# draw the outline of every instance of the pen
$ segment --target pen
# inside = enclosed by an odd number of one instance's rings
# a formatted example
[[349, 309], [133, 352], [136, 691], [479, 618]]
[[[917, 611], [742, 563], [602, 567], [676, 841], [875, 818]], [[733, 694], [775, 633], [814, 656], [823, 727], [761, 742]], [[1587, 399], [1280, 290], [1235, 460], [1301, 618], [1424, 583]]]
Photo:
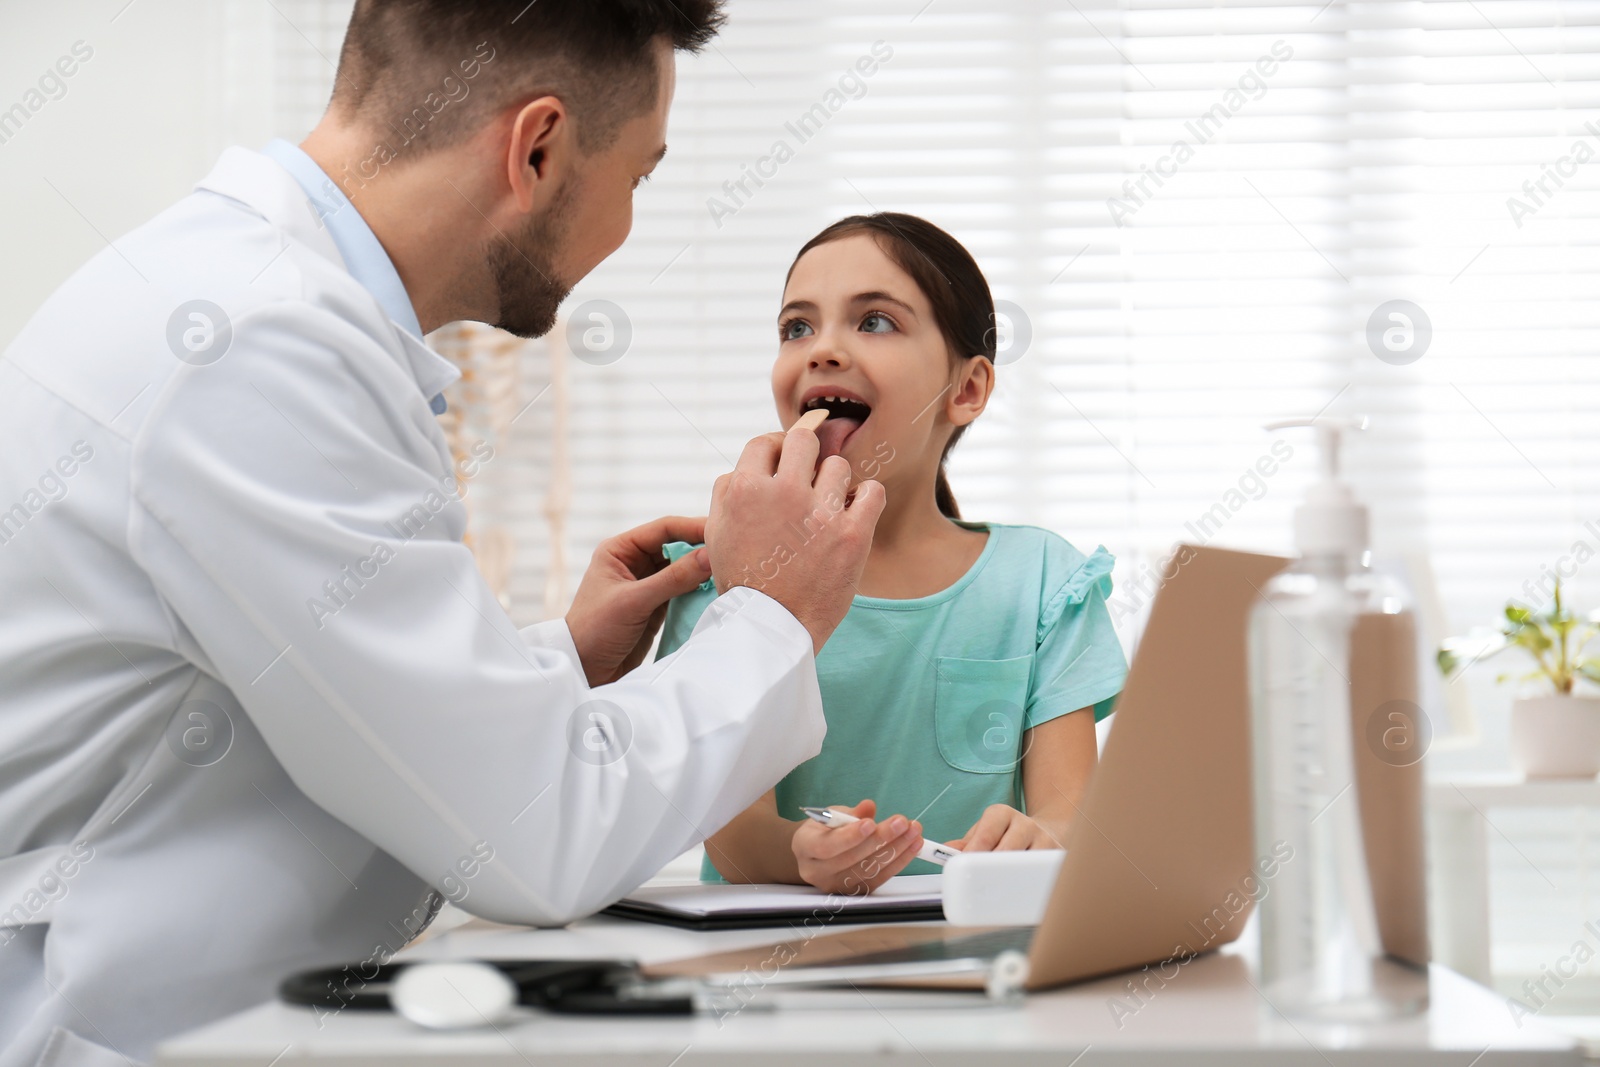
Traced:
[[[834, 827], [858, 823], [861, 819], [847, 813], [820, 807], [801, 807], [802, 813], [825, 826]], [[921, 859], [942, 866], [952, 857], [959, 854], [960, 850], [948, 845], [929, 840], [925, 840], [918, 854]]]

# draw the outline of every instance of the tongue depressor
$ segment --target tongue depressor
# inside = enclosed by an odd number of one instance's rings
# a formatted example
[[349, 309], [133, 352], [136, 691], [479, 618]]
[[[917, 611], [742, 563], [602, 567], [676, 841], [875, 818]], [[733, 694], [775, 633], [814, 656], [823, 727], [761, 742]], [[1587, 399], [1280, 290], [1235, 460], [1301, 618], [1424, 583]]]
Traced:
[[816, 408], [802, 414], [791, 427], [791, 429], [802, 428], [815, 432], [822, 423], [828, 418], [830, 413], [825, 408]]

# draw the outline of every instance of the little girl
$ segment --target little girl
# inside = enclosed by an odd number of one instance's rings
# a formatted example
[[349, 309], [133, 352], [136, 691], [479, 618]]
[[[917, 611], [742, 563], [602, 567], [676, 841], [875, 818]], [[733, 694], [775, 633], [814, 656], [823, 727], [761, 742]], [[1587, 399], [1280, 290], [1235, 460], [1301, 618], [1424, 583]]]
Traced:
[[[836, 221], [803, 246], [790, 269], [778, 322], [779, 350], [771, 380], [779, 419], [786, 429], [806, 411], [822, 406], [831, 416], [817, 430], [822, 457], [843, 455], [857, 480], [877, 479], [888, 496], [853, 606], [815, 661], [828, 728], [822, 750], [707, 841], [705, 879], [812, 884], [834, 893], [874, 889], [893, 874], [937, 871], [916, 856], [924, 835], [964, 850], [1060, 848], [1096, 760], [1095, 722], [1109, 713], [1127, 670], [1106, 609], [1113, 558], [1102, 548], [1087, 556], [1046, 529], [962, 521], [944, 471], [944, 460], [968, 425], [984, 411], [995, 384], [994, 304], [986, 280], [968, 252], [946, 232], [915, 216], [883, 212]], [[717, 593], [711, 581], [669, 606], [658, 657], [681, 647]], [[830, 829], [803, 817], [800, 807], [843, 805], [862, 822]], [[675, 559], [693, 546], [667, 546]]]

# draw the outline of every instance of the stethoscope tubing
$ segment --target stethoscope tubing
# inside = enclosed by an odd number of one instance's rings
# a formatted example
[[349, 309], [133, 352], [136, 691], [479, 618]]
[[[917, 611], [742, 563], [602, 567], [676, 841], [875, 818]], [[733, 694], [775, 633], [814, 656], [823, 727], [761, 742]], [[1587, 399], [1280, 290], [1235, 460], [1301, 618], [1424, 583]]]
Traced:
[[[481, 961], [500, 970], [518, 989], [518, 1004], [566, 1014], [691, 1014], [696, 1007], [689, 997], [650, 999], [619, 998], [617, 991], [620, 984], [638, 976], [635, 964], [614, 961], [540, 960], [489, 960]], [[279, 985], [279, 998], [286, 1004], [337, 1010], [393, 1011], [390, 986], [411, 963], [390, 963], [374, 967], [369, 978], [350, 965], [301, 971], [285, 978]]]

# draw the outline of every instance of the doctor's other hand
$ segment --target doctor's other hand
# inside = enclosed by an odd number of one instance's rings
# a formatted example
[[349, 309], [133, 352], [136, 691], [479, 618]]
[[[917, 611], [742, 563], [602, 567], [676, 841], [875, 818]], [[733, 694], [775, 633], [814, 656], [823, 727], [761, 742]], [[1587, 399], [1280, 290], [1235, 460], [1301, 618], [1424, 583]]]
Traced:
[[818, 466], [819, 442], [814, 432], [799, 426], [785, 433], [768, 433], [747, 443], [734, 471], [716, 480], [706, 527], [706, 541], [719, 594], [739, 585], [757, 589], [784, 605], [812, 636], [814, 653], [820, 650], [847, 612], [864, 567], [877, 521], [885, 504], [885, 488], [874, 480], [861, 481], [851, 494], [851, 465], [841, 456], [830, 456]]
[[875, 802], [867, 798], [852, 808], [839, 806], [833, 808], [857, 816], [861, 821], [836, 827], [828, 827], [809, 819], [798, 825], [790, 842], [800, 875], [805, 882], [829, 893], [864, 895], [874, 891], [916, 858], [923, 841], [921, 824], [897, 814], [882, 823], [874, 822]]
[[999, 851], [1037, 849], [1059, 849], [1064, 847], [1044, 825], [1011, 806], [1003, 804], [994, 804], [987, 807], [979, 819], [962, 838], [945, 843], [964, 852]]
[[699, 542], [704, 539], [705, 518], [663, 517], [599, 543], [565, 618], [591, 687], [614, 681], [640, 665], [664, 619], [668, 600], [694, 589], [710, 575], [709, 556], [703, 548], [668, 564], [662, 555], [663, 544], [673, 541]]

